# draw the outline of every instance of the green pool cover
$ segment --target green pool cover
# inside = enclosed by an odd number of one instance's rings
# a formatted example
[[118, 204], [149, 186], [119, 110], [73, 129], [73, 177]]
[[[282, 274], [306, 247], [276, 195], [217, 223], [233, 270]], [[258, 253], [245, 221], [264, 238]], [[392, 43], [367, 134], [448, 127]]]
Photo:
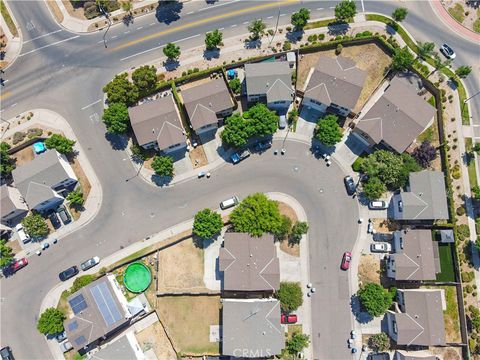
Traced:
[[136, 293], [140, 293], [146, 290], [150, 284], [152, 279], [150, 270], [144, 263], [136, 262], [129, 265], [125, 271], [124, 276], [124, 284], [127, 289], [131, 292]]

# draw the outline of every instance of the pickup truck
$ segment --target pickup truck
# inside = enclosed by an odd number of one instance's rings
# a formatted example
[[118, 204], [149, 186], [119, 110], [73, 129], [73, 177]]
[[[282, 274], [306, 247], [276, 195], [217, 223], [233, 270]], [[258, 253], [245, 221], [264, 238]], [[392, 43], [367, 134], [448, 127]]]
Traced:
[[251, 155], [251, 152], [247, 149], [244, 150], [240, 152], [237, 152], [231, 155], [231, 159], [234, 165], [235, 164], [236, 164], [247, 158]]

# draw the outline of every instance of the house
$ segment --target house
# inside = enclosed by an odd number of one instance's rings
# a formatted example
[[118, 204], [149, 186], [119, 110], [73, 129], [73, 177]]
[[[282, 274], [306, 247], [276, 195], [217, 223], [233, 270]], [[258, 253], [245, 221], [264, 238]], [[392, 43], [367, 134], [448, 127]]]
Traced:
[[414, 351], [396, 350], [393, 357], [393, 360], [441, 360], [441, 358], [427, 351], [419, 350], [421, 351]]
[[425, 230], [415, 229], [406, 231], [398, 231], [394, 232], [394, 243], [395, 253], [388, 256], [386, 261], [387, 271], [387, 276], [398, 281], [412, 281], [435, 280], [436, 274], [440, 272], [440, 266], [438, 254], [438, 243], [432, 240], [432, 235], [430, 230]]
[[134, 307], [134, 311], [127, 301], [113, 275], [108, 275], [100, 278], [82, 288], [73, 294], [69, 296], [67, 300], [73, 313], [73, 317], [64, 321], [64, 325], [68, 339], [76, 351], [97, 345], [101, 341], [110, 337], [118, 331], [125, 328], [129, 325], [132, 318], [142, 313], [141, 310]]
[[87, 360], [113, 360], [111, 359], [120, 360], [143, 360], [147, 359], [140, 346], [133, 332], [129, 331], [124, 335], [107, 344], [107, 345], [98, 351], [89, 356]]
[[409, 185], [406, 191], [402, 191], [392, 197], [393, 219], [401, 221], [432, 221], [441, 219], [445, 220], [449, 219], [449, 215], [445, 185], [444, 176], [443, 172], [439, 171], [423, 171], [419, 172], [410, 173], [409, 178]]
[[280, 281], [280, 273], [279, 260], [276, 253], [273, 236], [269, 234], [258, 237], [253, 237], [245, 233], [233, 233], [227, 232], [224, 237], [223, 247], [220, 248], [219, 261], [219, 269], [223, 274], [223, 281], [222, 283], [223, 291], [235, 293], [250, 292], [271, 293], [279, 289]]
[[234, 104], [226, 84], [223, 78], [218, 78], [196, 86], [182, 90], [181, 95], [190, 121], [191, 127], [197, 135], [214, 130], [218, 128], [218, 122], [219, 118], [223, 118], [231, 114], [234, 108]]
[[12, 173], [15, 185], [30, 209], [42, 212], [60, 205], [64, 200], [63, 192], [69, 189], [78, 182], [77, 178], [73, 170], [65, 156], [54, 150], [48, 150], [27, 163], [14, 169]]
[[128, 109], [131, 125], [135, 134], [138, 144], [145, 149], [149, 149], [153, 148], [168, 153], [186, 148], [186, 140], [185, 133], [178, 110], [173, 97], [171, 96], [162, 97], [157, 100], [148, 102], [142, 104]]
[[16, 218], [22, 217], [26, 215], [28, 211], [28, 208], [20, 193], [16, 188], [5, 185], [1, 185], [0, 189], [1, 223], [4, 225], [8, 225], [10, 221]]
[[312, 108], [320, 112], [332, 112], [344, 117], [348, 116], [357, 103], [364, 85], [367, 74], [364, 70], [359, 69], [354, 61], [349, 58], [341, 56], [333, 57], [321, 56], [314, 68], [311, 69], [306, 81], [306, 85], [302, 105], [308, 108]]
[[281, 318], [280, 304], [277, 299], [223, 299], [222, 320], [222, 330], [223, 334], [222, 345], [222, 353], [229, 356], [249, 358], [268, 358], [280, 354], [285, 345], [284, 332], [281, 323]]
[[286, 111], [290, 105], [294, 97], [294, 90], [292, 86], [292, 71], [288, 61], [275, 61], [273, 62], [265, 62], [245, 64], [245, 81], [247, 98], [248, 102], [252, 102], [265, 101], [268, 108], [275, 110]]
[[370, 146], [380, 145], [381, 146], [399, 153], [403, 153], [421, 133], [423, 133], [433, 122], [436, 109], [424, 100], [421, 96], [417, 95], [417, 90], [400, 79], [395, 77], [390, 83], [381, 97], [365, 114], [358, 122], [352, 133], [359, 135]]
[[397, 301], [395, 304], [395, 311], [388, 310], [386, 314], [387, 318], [388, 334], [398, 345], [438, 346], [445, 345], [445, 329], [443, 311], [446, 307], [444, 297], [444, 293], [442, 289], [397, 289]]

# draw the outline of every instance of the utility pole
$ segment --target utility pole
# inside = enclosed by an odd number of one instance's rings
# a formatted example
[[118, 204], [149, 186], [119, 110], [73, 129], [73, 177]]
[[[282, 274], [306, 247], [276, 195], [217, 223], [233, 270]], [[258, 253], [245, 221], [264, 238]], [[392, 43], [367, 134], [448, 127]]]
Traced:
[[106, 18], [108, 21], [108, 26], [104, 34], [103, 35], [103, 40], [105, 48], [107, 48], [107, 46], [106, 35], [111, 26], [111, 21], [108, 14], [105, 10], [101, 4], [98, 4], [99, 9]]
[[279, 19], [280, 15], [280, 8], [278, 4], [278, 0], [277, 0], [277, 4], [278, 12], [277, 17], [275, 30], [274, 34], [271, 39], [269, 44], [270, 46], [274, 38], [275, 37], [278, 30]]

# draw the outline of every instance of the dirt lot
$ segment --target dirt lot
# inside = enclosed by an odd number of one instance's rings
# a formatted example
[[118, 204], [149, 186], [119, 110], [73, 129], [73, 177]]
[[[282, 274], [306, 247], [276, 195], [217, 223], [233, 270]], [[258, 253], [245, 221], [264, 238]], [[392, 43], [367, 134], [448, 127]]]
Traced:
[[158, 359], [173, 360], [177, 359], [176, 354], [170, 343], [160, 322], [157, 322], [152, 325], [138, 333], [135, 334], [135, 335], [143, 352], [153, 349], [154, 352]]
[[189, 297], [164, 297], [158, 298], [157, 314], [166, 328], [174, 343], [176, 350], [185, 354], [212, 355], [219, 354], [220, 347], [220, 343], [210, 343], [209, 339], [210, 329], [210, 325], [216, 325], [220, 324], [220, 297], [216, 296], [193, 296]]
[[34, 154], [33, 147], [29, 146], [25, 148], [13, 154], [12, 153], [12, 158], [16, 159], [16, 166], [18, 167], [23, 165], [33, 160], [35, 156]]
[[451, 347], [444, 347], [446, 348], [438, 347], [433, 347], [429, 350], [435, 355], [441, 355], [443, 359], [448, 360], [461, 360], [462, 358], [461, 348]]
[[381, 284], [380, 277], [380, 261], [378, 257], [374, 255], [370, 254], [362, 254], [360, 260], [358, 271], [358, 275], [359, 287], [367, 283], [372, 283]]
[[[300, 247], [297, 243], [293, 245], [289, 244], [287, 239], [286, 239], [280, 243], [280, 249], [290, 255], [298, 257], [300, 256]], [[282, 202], [278, 202], [279, 208], [280, 213], [290, 218], [292, 222], [292, 224], [296, 222], [298, 218], [294, 210], [288, 205]]]
[[190, 150], [189, 155], [193, 168], [196, 168], [204, 166], [208, 164], [208, 161], [202, 145], [198, 145], [197, 147]]

